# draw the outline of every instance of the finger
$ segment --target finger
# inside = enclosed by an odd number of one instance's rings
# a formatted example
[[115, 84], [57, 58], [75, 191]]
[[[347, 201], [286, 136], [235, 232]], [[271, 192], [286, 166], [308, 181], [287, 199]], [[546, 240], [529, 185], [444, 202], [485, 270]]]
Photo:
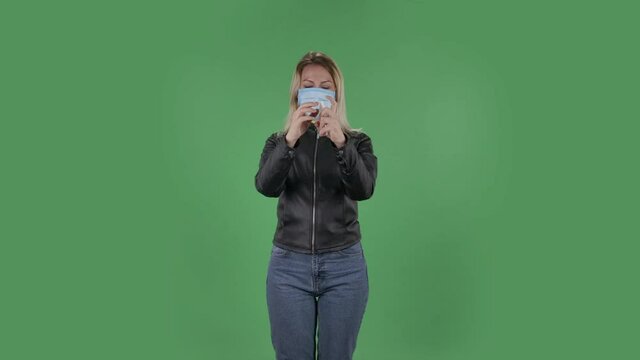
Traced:
[[303, 117], [299, 117], [298, 120], [299, 123], [310, 122], [314, 120], [314, 117], [310, 116], [301, 116]]
[[337, 105], [337, 103], [333, 97], [329, 95], [326, 95], [326, 99], [327, 97], [330, 101], [332, 105], [332, 108], [335, 108]]
[[[305, 116], [311, 116], [316, 112], [312, 109], [305, 109], [303, 114]], [[318, 115], [313, 115], [313, 116], [317, 116]]]
[[[296, 116], [307, 116], [314, 112], [315, 110], [309, 107], [301, 107], [295, 111], [293, 115]], [[308, 113], [310, 114], [307, 114]]]
[[310, 107], [303, 107], [295, 111], [295, 115], [297, 116], [301, 116], [303, 115], [308, 116], [316, 112], [316, 110]]
[[324, 127], [326, 123], [327, 128], [328, 127], [335, 127], [336, 123], [336, 122], [333, 118], [325, 116], [321, 116], [320, 119], [321, 122], [323, 127]]
[[307, 111], [311, 108], [317, 105], [317, 102], [308, 102], [310, 103], [305, 103], [299, 106], [296, 112], [302, 112]]
[[320, 116], [322, 117], [329, 118], [334, 117], [334, 112], [332, 109], [328, 108], [324, 108], [323, 111], [320, 112]]
[[311, 107], [316, 106], [320, 103], [318, 102], [308, 102], [301, 104], [299, 107], [299, 109], [305, 107]]
[[318, 127], [321, 131], [325, 131], [325, 132], [329, 129], [333, 128], [333, 125], [330, 123], [324, 120], [321, 120], [319, 124], [318, 123]]
[[321, 137], [322, 136], [330, 136], [331, 131], [331, 127], [327, 126], [327, 127], [322, 128], [319, 133]]
[[330, 108], [326, 108], [326, 116], [329, 117], [336, 117], [336, 111], [337, 111], [335, 106], [334, 106]]
[[321, 116], [318, 121], [318, 126], [319, 128], [323, 128], [330, 122], [328, 122], [326, 117], [323, 117]]

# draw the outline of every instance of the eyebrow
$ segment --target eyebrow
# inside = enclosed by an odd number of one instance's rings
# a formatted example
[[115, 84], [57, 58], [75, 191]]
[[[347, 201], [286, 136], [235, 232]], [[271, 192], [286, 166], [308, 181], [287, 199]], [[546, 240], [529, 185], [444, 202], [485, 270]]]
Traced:
[[[333, 82], [330, 80], [324, 80], [326, 81], [322, 81], [321, 83], [328, 82]], [[313, 82], [313, 81], [309, 79], [305, 79], [302, 81], [309, 81]]]

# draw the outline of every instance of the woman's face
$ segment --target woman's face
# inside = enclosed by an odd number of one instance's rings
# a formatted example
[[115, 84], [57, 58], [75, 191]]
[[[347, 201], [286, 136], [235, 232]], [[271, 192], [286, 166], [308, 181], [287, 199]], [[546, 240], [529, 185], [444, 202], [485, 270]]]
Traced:
[[315, 64], [311, 64], [304, 67], [301, 76], [302, 80], [301, 87], [303, 88], [314, 87], [326, 89], [335, 91], [336, 87], [330, 74], [325, 68], [320, 65]]

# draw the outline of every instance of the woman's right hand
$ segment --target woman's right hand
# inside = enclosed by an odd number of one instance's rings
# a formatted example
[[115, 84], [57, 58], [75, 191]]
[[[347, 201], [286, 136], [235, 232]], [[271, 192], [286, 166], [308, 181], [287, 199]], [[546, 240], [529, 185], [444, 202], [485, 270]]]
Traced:
[[[286, 139], [287, 143], [290, 147], [293, 147], [297, 141], [307, 130], [311, 123], [311, 120], [315, 119], [314, 113], [316, 115], [319, 109], [312, 109], [313, 106], [316, 106], [320, 103], [316, 102], [309, 102], [301, 105], [298, 108], [292, 115], [292, 121], [288, 131], [286, 135]], [[305, 115], [305, 112], [311, 112], [311, 116]]]

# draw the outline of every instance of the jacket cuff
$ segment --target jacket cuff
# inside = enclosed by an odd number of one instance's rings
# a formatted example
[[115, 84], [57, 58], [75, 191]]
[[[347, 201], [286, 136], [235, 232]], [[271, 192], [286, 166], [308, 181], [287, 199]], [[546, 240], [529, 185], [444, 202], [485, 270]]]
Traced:
[[296, 151], [295, 147], [293, 148], [288, 145], [286, 141], [285, 135], [279, 135], [276, 139], [276, 149], [280, 155], [280, 157], [284, 157], [289, 159], [293, 159], [295, 155]]
[[343, 147], [337, 148], [336, 144], [331, 143], [334, 149], [337, 161], [343, 174], [350, 175], [355, 165], [356, 158], [358, 155], [356, 144], [357, 140], [354, 136], [347, 136], [345, 133], [346, 141]]

